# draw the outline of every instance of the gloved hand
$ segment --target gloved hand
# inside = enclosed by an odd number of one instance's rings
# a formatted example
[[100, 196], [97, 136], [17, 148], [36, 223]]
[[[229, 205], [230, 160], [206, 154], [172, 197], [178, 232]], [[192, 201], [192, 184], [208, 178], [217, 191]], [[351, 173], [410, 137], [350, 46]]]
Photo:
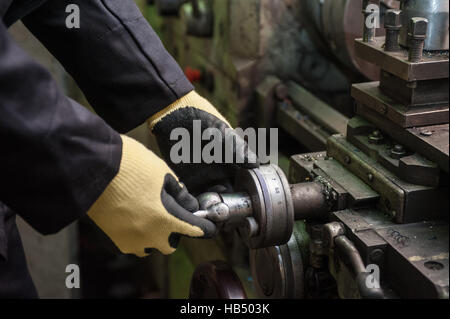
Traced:
[[[233, 181], [236, 171], [239, 167], [248, 169], [259, 167], [259, 162], [256, 155], [252, 151], [248, 150], [246, 142], [233, 130], [224, 130], [231, 127], [227, 120], [206, 100], [194, 91], [193, 91], [153, 116], [147, 121], [150, 129], [155, 136], [162, 155], [164, 159], [194, 194], [199, 194], [219, 185], [230, 186]], [[201, 121], [201, 128], [200, 133], [209, 128], [216, 128], [221, 131], [222, 145], [222, 162], [206, 164], [202, 159], [200, 163], [194, 163], [194, 152], [192, 140], [192, 136], [195, 136], [193, 123], [196, 119]], [[172, 163], [170, 156], [170, 152], [172, 148], [178, 141], [170, 141], [171, 131], [177, 128], [185, 128], [189, 132], [191, 137], [190, 150], [190, 163]], [[241, 159], [232, 163], [225, 163], [225, 152], [231, 152], [233, 159]], [[230, 138], [235, 138], [235, 147], [230, 149], [230, 144], [225, 142]], [[201, 151], [208, 142], [210, 141], [201, 141]]]
[[122, 136], [123, 146], [122, 157], [118, 173], [88, 212], [88, 216], [95, 222], [123, 253], [134, 254], [141, 257], [146, 256], [146, 249], [156, 248], [164, 254], [169, 254], [175, 251], [179, 235], [194, 237], [209, 238], [215, 233], [216, 229], [215, 225], [209, 221], [195, 216], [191, 213], [198, 210], [198, 201], [190, 194], [186, 188], [177, 181], [176, 176], [162, 160], [138, 142], [126, 136]]

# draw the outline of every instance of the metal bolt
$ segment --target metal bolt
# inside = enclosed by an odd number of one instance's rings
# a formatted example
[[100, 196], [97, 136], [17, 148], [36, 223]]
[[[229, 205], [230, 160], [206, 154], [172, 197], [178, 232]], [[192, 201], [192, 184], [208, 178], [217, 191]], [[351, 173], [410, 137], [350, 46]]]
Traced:
[[384, 255], [384, 251], [382, 249], [378, 249], [378, 248], [372, 251], [369, 256], [371, 261], [375, 263], [379, 263], [383, 261]]
[[367, 174], [369, 182], [373, 182], [374, 181], [374, 177], [373, 174], [369, 173], [368, 172], [368, 176]]
[[369, 143], [374, 144], [381, 144], [383, 142], [384, 138], [383, 134], [378, 130], [374, 130], [369, 136]]
[[424, 42], [427, 34], [428, 22], [426, 18], [415, 17], [410, 19], [408, 31], [409, 45], [409, 61], [414, 63], [422, 61]]
[[399, 34], [402, 27], [401, 20], [401, 10], [387, 10], [385, 17], [385, 21], [384, 26], [386, 30], [385, 51], [400, 51], [399, 40]]
[[397, 144], [392, 148], [390, 152], [390, 156], [395, 159], [399, 159], [407, 154], [405, 148], [401, 145]]

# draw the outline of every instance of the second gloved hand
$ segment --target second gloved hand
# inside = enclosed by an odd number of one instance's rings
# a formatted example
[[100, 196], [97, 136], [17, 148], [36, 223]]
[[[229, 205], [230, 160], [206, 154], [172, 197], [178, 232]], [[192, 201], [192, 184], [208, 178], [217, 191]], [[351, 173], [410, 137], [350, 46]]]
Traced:
[[[235, 173], [238, 168], [255, 168], [260, 166], [257, 156], [247, 147], [247, 143], [233, 130], [228, 122], [213, 105], [194, 91], [192, 91], [163, 110], [151, 117], [148, 121], [149, 128], [155, 136], [164, 159], [194, 194], [198, 194], [218, 185], [229, 186], [234, 182]], [[194, 155], [193, 138], [200, 138], [204, 131], [210, 128], [214, 128], [221, 132], [222, 158], [221, 162], [206, 163], [201, 154], [195, 154], [197, 158], [201, 157], [201, 162], [195, 162]], [[171, 149], [179, 142], [170, 139], [171, 133], [180, 128], [185, 129], [190, 134], [191, 142], [189, 146], [190, 156], [190, 162], [175, 163], [171, 158]], [[200, 122], [200, 137], [196, 133], [194, 127], [194, 121]], [[201, 151], [211, 140], [201, 140]], [[226, 162], [225, 152], [232, 156], [232, 162]], [[234, 146], [227, 143], [231, 138], [235, 140]]]
[[178, 182], [176, 176], [162, 160], [138, 142], [126, 136], [122, 136], [123, 145], [122, 158], [118, 173], [88, 212], [89, 217], [95, 222], [123, 253], [134, 254], [141, 257], [146, 256], [146, 249], [156, 248], [166, 255], [174, 252], [180, 235], [191, 237], [209, 238], [215, 233], [216, 229], [215, 225], [209, 221], [195, 216], [191, 213], [198, 210], [198, 201], [188, 192], [187, 188]]

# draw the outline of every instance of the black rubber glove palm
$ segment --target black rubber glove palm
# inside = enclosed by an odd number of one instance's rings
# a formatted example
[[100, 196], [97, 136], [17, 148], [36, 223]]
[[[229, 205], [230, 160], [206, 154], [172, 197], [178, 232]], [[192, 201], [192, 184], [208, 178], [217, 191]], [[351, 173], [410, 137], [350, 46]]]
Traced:
[[[193, 91], [184, 97], [154, 116], [149, 121], [149, 127], [156, 138], [163, 157], [168, 164], [186, 185], [192, 193], [199, 194], [219, 185], [224, 186], [222, 190], [230, 191], [237, 168], [255, 168], [260, 165], [256, 155], [248, 149], [246, 142], [234, 130], [230, 129], [230, 125], [220, 113], [206, 100]], [[222, 147], [222, 154], [220, 162], [207, 163], [200, 153], [211, 140], [201, 140], [201, 149], [194, 149], [195, 138], [200, 139], [204, 131], [210, 128], [216, 128], [221, 133], [219, 137], [215, 137], [216, 142], [220, 138]], [[188, 162], [175, 163], [171, 158], [171, 150], [180, 140], [171, 140], [171, 134], [178, 128], [186, 129], [190, 136], [189, 146], [190, 154]], [[226, 161], [227, 152], [230, 156], [233, 161]], [[195, 162], [195, 157], [199, 158], [201, 162]], [[231, 140], [235, 143], [226, 142]]]

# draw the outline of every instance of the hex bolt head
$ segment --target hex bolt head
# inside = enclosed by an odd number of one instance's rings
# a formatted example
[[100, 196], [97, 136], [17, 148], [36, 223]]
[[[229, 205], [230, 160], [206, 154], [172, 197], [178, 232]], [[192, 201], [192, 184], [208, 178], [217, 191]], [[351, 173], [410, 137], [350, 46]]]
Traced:
[[408, 28], [409, 50], [409, 61], [415, 63], [419, 62], [422, 60], [424, 44], [425, 39], [427, 34], [428, 24], [428, 20], [424, 18], [418, 17], [414, 17], [410, 19]]
[[421, 38], [425, 39], [427, 34], [428, 22], [427, 18], [415, 17], [410, 19], [408, 33], [411, 36], [415, 38]]
[[385, 19], [384, 24], [385, 28], [394, 29], [392, 28], [399, 29], [402, 27], [401, 18], [401, 11], [399, 10], [387, 10], [385, 15]]
[[369, 136], [369, 143], [374, 144], [380, 144], [384, 141], [384, 137], [380, 130], [374, 130]]
[[407, 154], [405, 148], [401, 145], [397, 144], [392, 148], [390, 152], [390, 156], [395, 159], [399, 159]]
[[399, 51], [400, 49], [399, 40], [399, 36], [402, 25], [401, 20], [401, 10], [387, 10], [385, 17], [385, 21], [384, 25], [386, 30], [385, 46], [385, 50], [390, 52], [395, 51]]

